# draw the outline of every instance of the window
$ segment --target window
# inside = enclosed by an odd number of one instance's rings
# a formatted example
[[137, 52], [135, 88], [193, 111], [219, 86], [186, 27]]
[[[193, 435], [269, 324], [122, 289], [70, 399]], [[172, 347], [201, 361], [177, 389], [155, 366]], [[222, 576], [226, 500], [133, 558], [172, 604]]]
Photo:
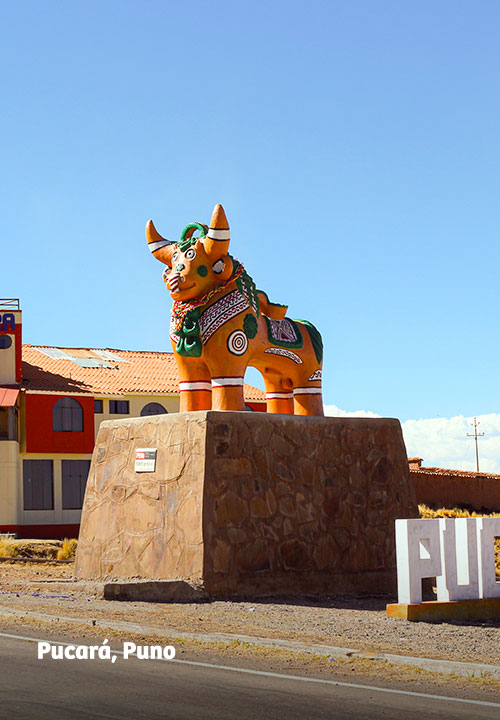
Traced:
[[72, 398], [61, 398], [54, 406], [53, 411], [53, 432], [83, 432], [83, 411], [79, 402]]
[[254, 411], [252, 407], [251, 407], [247, 404], [245, 404], [245, 410], [248, 411], [252, 411], [252, 412]]
[[53, 499], [53, 460], [23, 460], [23, 484], [24, 510], [52, 510], [54, 506]]
[[153, 402], [145, 405], [142, 409], [140, 415], [143, 416], [149, 416], [163, 414], [167, 414], [167, 410], [159, 403]]
[[87, 480], [90, 467], [90, 460], [62, 460], [62, 509], [82, 509], [83, 502]]
[[16, 406], [12, 406], [8, 407], [0, 407], [0, 440], [11, 440], [18, 441], [18, 410]]
[[121, 400], [109, 400], [109, 414], [129, 414], [129, 401]]
[[9, 408], [9, 422], [8, 439], [18, 441], [18, 408], [15, 406]]
[[94, 413], [99, 414], [103, 413], [103, 400], [101, 399], [94, 399]]
[[3, 408], [3, 406], [0, 410], [0, 440], [9, 440], [9, 417], [8, 408]]

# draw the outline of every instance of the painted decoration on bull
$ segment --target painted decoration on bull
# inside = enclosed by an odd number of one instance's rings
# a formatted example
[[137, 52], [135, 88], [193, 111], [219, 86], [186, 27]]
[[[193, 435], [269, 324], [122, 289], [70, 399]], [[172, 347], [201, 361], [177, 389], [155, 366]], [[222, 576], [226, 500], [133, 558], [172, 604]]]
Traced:
[[304, 415], [323, 415], [321, 380], [323, 346], [320, 333], [310, 322], [286, 318], [287, 306], [271, 302], [266, 293], [258, 289], [241, 262], [229, 254], [230, 230], [224, 210], [218, 203], [214, 209], [209, 226], [200, 222], [187, 224], [177, 242], [168, 241], [159, 234], [151, 220], [146, 225], [146, 236], [151, 253], [166, 266], [162, 276], [174, 301], [170, 324], [170, 336], [178, 368], [180, 384], [180, 410], [244, 410], [243, 380], [247, 366], [258, 368], [264, 378], [268, 412]]

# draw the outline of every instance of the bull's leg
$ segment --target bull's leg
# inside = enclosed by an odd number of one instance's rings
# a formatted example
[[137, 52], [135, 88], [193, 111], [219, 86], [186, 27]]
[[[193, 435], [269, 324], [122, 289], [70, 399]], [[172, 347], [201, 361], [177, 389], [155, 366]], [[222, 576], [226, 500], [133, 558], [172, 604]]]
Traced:
[[180, 398], [180, 411], [210, 410], [212, 406], [211, 378], [207, 366], [200, 360], [176, 356], [179, 374]]
[[264, 379], [266, 392], [267, 412], [271, 413], [294, 414], [293, 401], [293, 395], [290, 382], [276, 375], [268, 375], [264, 374]]
[[322, 399], [321, 388], [320, 384], [316, 383], [310, 383], [309, 387], [295, 387], [293, 393], [293, 400], [294, 414], [299, 415], [308, 415], [323, 416], [324, 412]]
[[244, 368], [238, 373], [233, 370], [230, 375], [214, 377], [212, 379], [212, 410], [224, 410], [241, 411], [245, 409], [243, 385]]

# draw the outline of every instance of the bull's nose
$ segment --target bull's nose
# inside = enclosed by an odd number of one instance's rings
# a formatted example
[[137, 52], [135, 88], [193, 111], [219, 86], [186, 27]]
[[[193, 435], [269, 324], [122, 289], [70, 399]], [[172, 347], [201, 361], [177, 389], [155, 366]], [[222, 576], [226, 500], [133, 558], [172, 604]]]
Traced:
[[181, 263], [175, 266], [177, 267], [175, 268], [177, 272], [181, 272], [183, 269], [184, 271], [185, 265]]

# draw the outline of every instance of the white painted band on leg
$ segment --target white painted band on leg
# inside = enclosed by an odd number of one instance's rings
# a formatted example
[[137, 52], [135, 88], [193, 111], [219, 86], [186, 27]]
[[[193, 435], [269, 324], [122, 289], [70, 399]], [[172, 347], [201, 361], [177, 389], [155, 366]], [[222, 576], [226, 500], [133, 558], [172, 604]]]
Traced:
[[311, 388], [304, 387], [302, 388], [294, 388], [293, 393], [294, 395], [303, 394], [316, 394], [321, 395], [322, 391], [322, 389], [317, 387]]
[[212, 387], [210, 382], [204, 382], [201, 381], [197, 382], [179, 382], [180, 391], [193, 391], [202, 390], [211, 391]]
[[208, 235], [209, 239], [222, 240], [230, 240], [230, 229], [221, 229], [209, 228]]
[[293, 397], [293, 393], [277, 393], [269, 392], [271, 393], [266, 393], [266, 399], [292, 399]]
[[218, 378], [213, 378], [211, 382], [213, 388], [229, 386], [243, 386], [243, 377], [220, 377]]

